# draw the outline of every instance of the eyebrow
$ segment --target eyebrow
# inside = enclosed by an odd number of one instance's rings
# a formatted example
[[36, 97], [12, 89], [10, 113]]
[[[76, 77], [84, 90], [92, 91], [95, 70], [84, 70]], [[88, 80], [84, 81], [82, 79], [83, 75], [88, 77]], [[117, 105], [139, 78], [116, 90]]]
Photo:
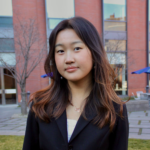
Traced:
[[[78, 43], [84, 43], [81, 41], [74, 41], [76, 42], [72, 42], [71, 45]], [[55, 45], [55, 49], [57, 46], [63, 46], [65, 45], [59, 43]]]

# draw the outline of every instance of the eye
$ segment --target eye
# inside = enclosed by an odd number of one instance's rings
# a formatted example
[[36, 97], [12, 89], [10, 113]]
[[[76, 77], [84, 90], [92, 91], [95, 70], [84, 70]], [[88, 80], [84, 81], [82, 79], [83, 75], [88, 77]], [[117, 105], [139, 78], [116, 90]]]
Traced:
[[61, 54], [65, 51], [63, 50], [58, 50], [57, 53], [61, 53]]
[[73, 50], [77, 51], [81, 49], [80, 47], [77, 47]]

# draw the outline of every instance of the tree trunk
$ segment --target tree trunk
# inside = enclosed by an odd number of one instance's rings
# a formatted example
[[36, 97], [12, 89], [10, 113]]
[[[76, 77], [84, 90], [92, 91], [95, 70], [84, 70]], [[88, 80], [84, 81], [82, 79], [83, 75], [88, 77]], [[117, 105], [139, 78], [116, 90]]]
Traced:
[[27, 104], [26, 97], [25, 84], [21, 90], [21, 96], [22, 100], [21, 105], [21, 111], [22, 115], [26, 115], [27, 113]]

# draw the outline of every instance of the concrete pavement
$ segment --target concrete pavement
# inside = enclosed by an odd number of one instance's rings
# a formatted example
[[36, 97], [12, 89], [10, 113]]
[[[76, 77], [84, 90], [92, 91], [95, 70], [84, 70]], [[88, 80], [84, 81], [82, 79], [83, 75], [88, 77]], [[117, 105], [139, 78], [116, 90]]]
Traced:
[[142, 139], [150, 139], [150, 110], [146, 111], [142, 111], [134, 112], [128, 112], [129, 124], [129, 138]]
[[[16, 105], [12, 106], [0, 106], [0, 135], [23, 135], [25, 134], [26, 122], [27, 116], [23, 116], [19, 113], [21, 112], [20, 107], [19, 107]], [[150, 139], [150, 110], [146, 111], [130, 112], [128, 112], [129, 124], [129, 138], [142, 139]]]
[[0, 135], [23, 135], [25, 134], [25, 130], [26, 126], [27, 114], [26, 116], [22, 116], [21, 113], [21, 108], [16, 105], [7, 105], [5, 106], [0, 106]]

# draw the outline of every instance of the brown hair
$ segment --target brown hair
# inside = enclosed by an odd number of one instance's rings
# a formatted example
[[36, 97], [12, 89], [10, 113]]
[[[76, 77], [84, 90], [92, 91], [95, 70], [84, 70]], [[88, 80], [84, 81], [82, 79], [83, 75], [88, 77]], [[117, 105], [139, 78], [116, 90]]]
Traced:
[[47, 74], [53, 72], [53, 77], [51, 77], [51, 84], [46, 88], [36, 92], [32, 96], [30, 102], [33, 101], [32, 109], [36, 115], [42, 120], [46, 122], [51, 122], [50, 118], [58, 118], [62, 114], [66, 107], [69, 101], [69, 94], [70, 90], [66, 79], [61, 80], [60, 77], [61, 77], [56, 67], [55, 60], [55, 46], [56, 38], [59, 32], [65, 29], [73, 29], [79, 37], [86, 45], [90, 50], [92, 54], [93, 64], [94, 62], [95, 67], [92, 71], [93, 79], [93, 87], [91, 92], [86, 101], [85, 107], [82, 113], [83, 116], [86, 120], [86, 111], [96, 111], [97, 115], [93, 120], [93, 123], [99, 125], [97, 126], [101, 128], [109, 123], [111, 131], [116, 121], [116, 112], [113, 104], [114, 102], [120, 105], [120, 116], [122, 116], [123, 108], [123, 103], [119, 97], [118, 97], [113, 88], [114, 78], [115, 78], [115, 74], [113, 70], [108, 61], [106, 53], [103, 47], [98, 33], [96, 29], [90, 22], [83, 18], [79, 17], [75, 17], [73, 18], [64, 20], [59, 23], [53, 30], [50, 36], [49, 41], [50, 48], [49, 49], [49, 53], [46, 59], [44, 68]]

